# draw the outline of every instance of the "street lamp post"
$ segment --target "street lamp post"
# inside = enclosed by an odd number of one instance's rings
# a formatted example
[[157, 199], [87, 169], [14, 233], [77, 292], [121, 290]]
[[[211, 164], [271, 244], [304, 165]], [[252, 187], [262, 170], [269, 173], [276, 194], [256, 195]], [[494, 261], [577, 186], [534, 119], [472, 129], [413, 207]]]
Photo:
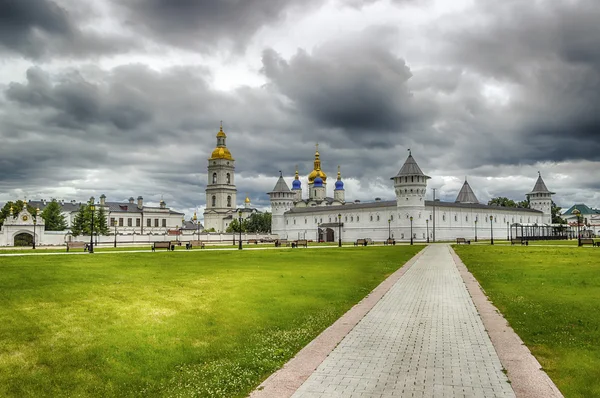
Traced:
[[411, 233], [410, 240], [410, 244], [413, 245], [413, 218], [414, 217], [410, 216], [410, 235]]
[[238, 249], [241, 250], [242, 250], [242, 241], [241, 237], [242, 229], [242, 211], [240, 210], [238, 211], [239, 223], [239, 245]]
[[114, 246], [116, 249], [117, 245], [117, 219], [115, 218], [113, 219], [114, 233]]
[[392, 240], [391, 239], [391, 219], [388, 219], [388, 241]]
[[341, 232], [341, 214], [342, 213], [338, 214], [338, 247], [342, 247]]
[[38, 211], [37, 209], [34, 213], [33, 222], [34, 227], [33, 234], [33, 242], [32, 249], [36, 250], [36, 231], [37, 217]]
[[507, 241], [511, 240], [510, 239], [509, 234], [509, 222], [507, 222]]
[[429, 243], [430, 242], [429, 237], [429, 232], [428, 227], [429, 219], [426, 219], [426, 225], [427, 239], [427, 243]]
[[581, 246], [581, 242], [580, 227], [580, 216], [581, 212], [577, 209], [575, 209], [574, 211], [573, 209], [573, 214], [577, 215], [576, 216], [577, 224], [577, 230], [578, 246]]
[[435, 202], [436, 198], [435, 196], [436, 192], [436, 188], [432, 188], [433, 192], [433, 204], [432, 221], [433, 233], [432, 231], [433, 237], [433, 242], [434, 244], [436, 240], [435, 237]]
[[93, 253], [94, 251], [93, 245], [94, 245], [93, 239], [94, 231], [94, 220], [95, 206], [93, 202], [92, 201], [89, 207], [91, 212], [91, 219], [90, 234], [90, 238], [89, 253]]
[[475, 240], [474, 238], [475, 242], [479, 241], [477, 239], [477, 221], [478, 223], [477, 217], [474, 222], [475, 228]]
[[491, 245], [494, 245], [493, 234], [493, 216], [491, 215], [489, 216], [490, 222], [491, 239]]

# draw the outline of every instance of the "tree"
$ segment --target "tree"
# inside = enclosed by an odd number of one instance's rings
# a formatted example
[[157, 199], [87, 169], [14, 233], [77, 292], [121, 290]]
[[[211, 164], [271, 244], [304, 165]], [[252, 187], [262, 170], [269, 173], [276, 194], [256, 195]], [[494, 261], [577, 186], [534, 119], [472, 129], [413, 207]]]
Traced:
[[52, 231], [61, 231], [67, 229], [67, 224], [65, 219], [65, 215], [62, 213], [61, 208], [57, 201], [54, 198], [44, 209], [41, 214], [41, 216], [45, 222], [45, 230]]
[[253, 213], [247, 220], [247, 232], [264, 233], [269, 233], [271, 228], [271, 213], [262, 213], [264, 214]]
[[[91, 231], [91, 222], [92, 212], [88, 203], [84, 205], [81, 205], [74, 220], [71, 229], [72, 236], [86, 235], [90, 235]], [[94, 233], [100, 235], [107, 235], [109, 232], [105, 211], [102, 207], [96, 206], [96, 210], [94, 212]]]
[[81, 205], [74, 219], [71, 227], [71, 231], [72, 235], [76, 237], [80, 235], [84, 234], [85, 224], [85, 205]]
[[556, 205], [554, 201], [551, 201], [551, 207], [552, 223], [555, 224], [566, 224], [567, 222], [560, 216], [561, 212], [561, 208]]
[[[240, 224], [238, 220], [237, 219], [233, 219], [233, 220], [228, 226], [226, 230], [226, 232], [230, 233], [233, 232], [240, 232]], [[241, 232], [247, 232], [247, 226], [248, 224], [247, 220], [243, 220], [241, 226]]]
[[490, 200], [489, 199], [488, 205], [493, 206], [493, 205], [497, 206], [506, 207], [517, 207], [517, 205], [513, 200], [509, 199], [506, 197], [497, 197]]
[[[6, 203], [0, 211], [0, 228], [4, 223], [4, 222], [10, 215], [10, 211], [12, 206], [12, 218], [16, 218], [18, 214], [22, 211], [25, 204], [25, 202], [21, 200], [17, 200], [16, 202], [10, 201]], [[35, 219], [36, 216], [36, 208], [35, 208], [27, 203], [27, 209], [31, 215], [32, 214]]]
[[215, 227], [203, 230], [203, 232], [216, 232], [215, 228], [213, 228]]
[[103, 207], [97, 207], [97, 211], [94, 217], [94, 230], [96, 234], [103, 235], [109, 235], [109, 230], [107, 220], [106, 213]]
[[517, 207], [522, 208], [530, 208], [530, 202], [528, 196], [526, 199], [517, 203]]

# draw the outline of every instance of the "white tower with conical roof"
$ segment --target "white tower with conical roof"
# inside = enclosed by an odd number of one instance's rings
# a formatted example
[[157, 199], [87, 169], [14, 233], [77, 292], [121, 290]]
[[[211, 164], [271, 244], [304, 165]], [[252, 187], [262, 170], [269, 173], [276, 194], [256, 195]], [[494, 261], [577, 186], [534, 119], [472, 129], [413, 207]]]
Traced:
[[396, 176], [392, 177], [394, 181], [398, 213], [398, 218], [390, 221], [395, 230], [400, 233], [400, 238], [409, 239], [411, 232], [415, 238], [423, 233], [426, 227], [426, 221], [427, 216], [424, 212], [425, 208], [425, 197], [427, 186], [427, 180], [431, 178], [424, 174], [412, 156], [412, 154], [409, 149], [409, 155], [404, 164]]
[[409, 208], [413, 207], [418, 208], [424, 208], [425, 204], [424, 201], [427, 185], [427, 180], [431, 178], [424, 174], [419, 167], [409, 150], [409, 155], [404, 164], [397, 175], [391, 178], [394, 182], [396, 196], [397, 202], [397, 206], [403, 208]]
[[204, 212], [204, 225], [205, 229], [209, 229], [213, 228], [217, 232], [225, 232], [224, 218], [234, 213], [236, 208], [236, 199], [237, 191], [234, 181], [234, 170], [235, 172], [234, 160], [229, 150], [226, 146], [226, 135], [221, 124], [220, 129], [216, 136], [217, 140], [217, 145], [208, 161], [208, 181], [206, 189], [206, 208]]
[[279, 235], [280, 238], [287, 238], [284, 214], [292, 208], [296, 197], [296, 193], [290, 190], [284, 179], [280, 170], [280, 176], [275, 186], [272, 191], [268, 193], [270, 198], [272, 215], [271, 228], [271, 233]]
[[548, 224], [552, 223], [551, 204], [552, 206], [552, 196], [554, 192], [549, 191], [544, 182], [539, 171], [538, 172], [538, 178], [534, 187], [533, 190], [529, 193], [527, 195], [529, 199], [531, 209], [542, 211], [543, 214], [542, 219], [542, 223], [546, 223]]

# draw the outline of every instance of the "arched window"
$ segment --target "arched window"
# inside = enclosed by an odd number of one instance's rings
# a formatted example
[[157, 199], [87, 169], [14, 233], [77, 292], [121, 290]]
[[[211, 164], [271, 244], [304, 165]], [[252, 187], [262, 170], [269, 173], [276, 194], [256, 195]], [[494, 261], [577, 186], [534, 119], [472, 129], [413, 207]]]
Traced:
[[212, 178], [212, 183], [215, 184], [217, 183], [217, 173], [215, 173], [217, 172], [213, 173]]
[[350, 221], [353, 222], [353, 216], [351, 216]]
[[390, 215], [390, 220], [393, 221], [393, 215]]
[[381, 216], [377, 215], [377, 221], [380, 221], [380, 217]]
[[212, 207], [215, 207], [216, 205], [216, 197], [214, 194], [211, 199]]
[[231, 182], [231, 178], [230, 173], [227, 173], [226, 177], [227, 181], [227, 184], [230, 184]]
[[230, 207], [231, 207], [231, 196], [227, 196], [227, 206]]
[[414, 176], [411, 176], [411, 182], [414, 182]]
[[442, 220], [445, 221], [445, 213], [442, 217]]
[[359, 216], [357, 216], [357, 222], [359, 222]]
[[455, 215], [454, 220], [455, 218], [455, 222], [457, 222], [457, 215]]
[[371, 214], [370, 219], [371, 223], [373, 221], [373, 217]]

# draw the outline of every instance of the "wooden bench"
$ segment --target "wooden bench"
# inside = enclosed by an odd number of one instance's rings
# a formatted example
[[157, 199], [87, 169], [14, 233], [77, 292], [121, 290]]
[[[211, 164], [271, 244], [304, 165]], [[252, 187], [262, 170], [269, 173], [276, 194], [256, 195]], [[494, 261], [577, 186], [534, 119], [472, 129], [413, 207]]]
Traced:
[[192, 240], [186, 243], [186, 249], [191, 249], [194, 247], [199, 247], [202, 249], [206, 248], [205, 247], [205, 243], [203, 241], [197, 240]]
[[258, 244], [258, 240], [256, 239], [250, 239], [246, 242], [249, 244]]
[[307, 240], [297, 240], [293, 242], [292, 243], [292, 248], [296, 248], [300, 246], [305, 246], [303, 247], [307, 248], [308, 242]]
[[367, 240], [365, 239], [357, 239], [355, 243], [354, 241], [354, 246], [367, 246]]
[[395, 240], [390, 238], [391, 239], [388, 239], [384, 241], [384, 245], [395, 245]]
[[528, 246], [528, 240], [524, 239], [511, 239], [511, 245], [515, 245], [517, 243], [521, 243], [519, 244], [524, 245]]
[[290, 245], [290, 244], [287, 239], [279, 239], [275, 241], [275, 247], [277, 247], [286, 246], [286, 247]]
[[68, 253], [70, 249], [73, 248], [73, 249], [78, 248], [83, 248], [85, 252], [88, 248], [88, 244], [84, 242], [67, 242], [67, 246], [66, 250]]
[[593, 239], [589, 238], [581, 238], [580, 241], [580, 245], [582, 246], [586, 244], [588, 244], [594, 246], [596, 245]]
[[471, 243], [470, 240], [466, 240], [465, 238], [456, 238], [456, 243], [459, 244], [469, 244]]
[[162, 241], [158, 242], [154, 242], [152, 248], [151, 248], [153, 252], [157, 249], [160, 248], [164, 248], [168, 250], [166, 251], [173, 250], [174, 250], [174, 245], [169, 241]]

